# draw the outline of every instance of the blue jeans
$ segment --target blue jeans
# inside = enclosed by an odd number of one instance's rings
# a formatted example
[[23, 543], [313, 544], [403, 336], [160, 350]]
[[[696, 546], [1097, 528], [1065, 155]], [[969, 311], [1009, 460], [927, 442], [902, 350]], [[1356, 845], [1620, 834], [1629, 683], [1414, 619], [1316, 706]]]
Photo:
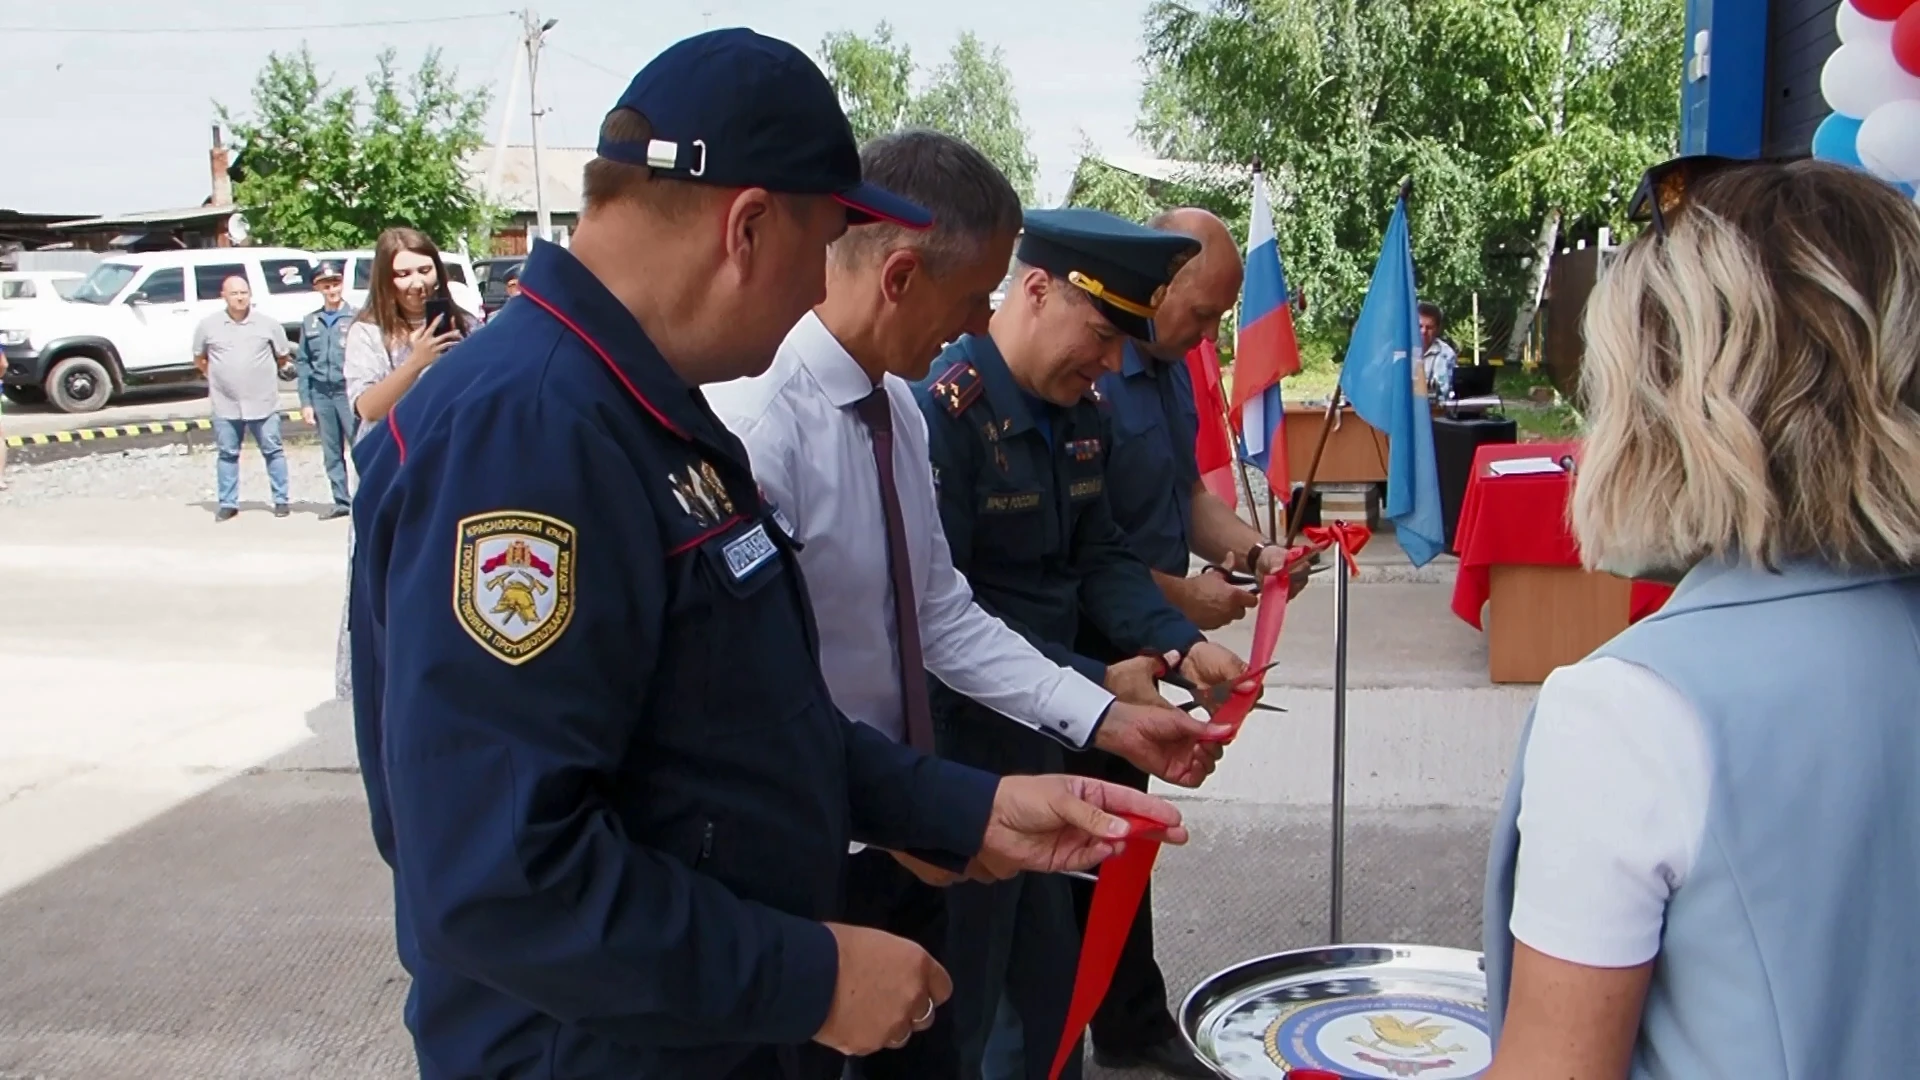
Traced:
[[311, 402], [327, 475], [335, 506], [350, 507], [346, 451], [353, 443], [356, 418], [343, 388], [338, 390], [314, 389]]
[[276, 506], [289, 503], [289, 478], [281, 440], [281, 421], [277, 411], [260, 420], [245, 420], [215, 417], [212, 421], [218, 449], [216, 472], [218, 505], [222, 508], [237, 509], [239, 501], [239, 458], [243, 434], [250, 431], [266, 464], [273, 501]]

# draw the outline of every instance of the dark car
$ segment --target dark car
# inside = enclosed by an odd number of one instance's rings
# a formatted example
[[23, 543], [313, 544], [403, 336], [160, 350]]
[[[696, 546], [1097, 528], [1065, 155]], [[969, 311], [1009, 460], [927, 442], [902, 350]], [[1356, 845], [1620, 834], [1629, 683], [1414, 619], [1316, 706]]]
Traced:
[[508, 256], [474, 260], [473, 265], [477, 279], [476, 286], [480, 290], [483, 314], [489, 317], [508, 300], [506, 282], [510, 272], [517, 273], [524, 260], [524, 256]]

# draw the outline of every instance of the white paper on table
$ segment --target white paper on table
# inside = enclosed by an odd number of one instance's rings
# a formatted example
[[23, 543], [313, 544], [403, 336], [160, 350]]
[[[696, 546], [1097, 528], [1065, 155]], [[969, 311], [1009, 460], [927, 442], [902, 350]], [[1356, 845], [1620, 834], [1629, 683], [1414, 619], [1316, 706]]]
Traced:
[[1525, 457], [1492, 461], [1489, 466], [1490, 473], [1495, 476], [1507, 476], [1557, 474], [1565, 471], [1557, 460], [1546, 457]]

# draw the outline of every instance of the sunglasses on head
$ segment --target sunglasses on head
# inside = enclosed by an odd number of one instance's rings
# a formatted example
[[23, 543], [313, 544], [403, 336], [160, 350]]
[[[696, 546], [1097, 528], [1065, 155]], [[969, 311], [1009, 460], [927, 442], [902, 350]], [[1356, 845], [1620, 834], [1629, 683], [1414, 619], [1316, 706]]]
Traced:
[[1651, 224], [1656, 235], [1663, 238], [1667, 235], [1669, 218], [1684, 207], [1696, 185], [1710, 176], [1736, 168], [1763, 165], [1777, 165], [1804, 159], [1800, 157], [1780, 157], [1757, 159], [1702, 155], [1677, 157], [1653, 167], [1644, 174], [1628, 209], [1629, 221]]

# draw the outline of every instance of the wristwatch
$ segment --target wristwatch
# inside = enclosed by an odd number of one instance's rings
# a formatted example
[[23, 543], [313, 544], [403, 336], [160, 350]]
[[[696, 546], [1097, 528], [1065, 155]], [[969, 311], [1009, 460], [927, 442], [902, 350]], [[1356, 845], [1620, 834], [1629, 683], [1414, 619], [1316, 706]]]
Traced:
[[1259, 577], [1257, 567], [1260, 556], [1263, 551], [1275, 545], [1264, 542], [1258, 542], [1247, 550], [1245, 557], [1248, 574]]

